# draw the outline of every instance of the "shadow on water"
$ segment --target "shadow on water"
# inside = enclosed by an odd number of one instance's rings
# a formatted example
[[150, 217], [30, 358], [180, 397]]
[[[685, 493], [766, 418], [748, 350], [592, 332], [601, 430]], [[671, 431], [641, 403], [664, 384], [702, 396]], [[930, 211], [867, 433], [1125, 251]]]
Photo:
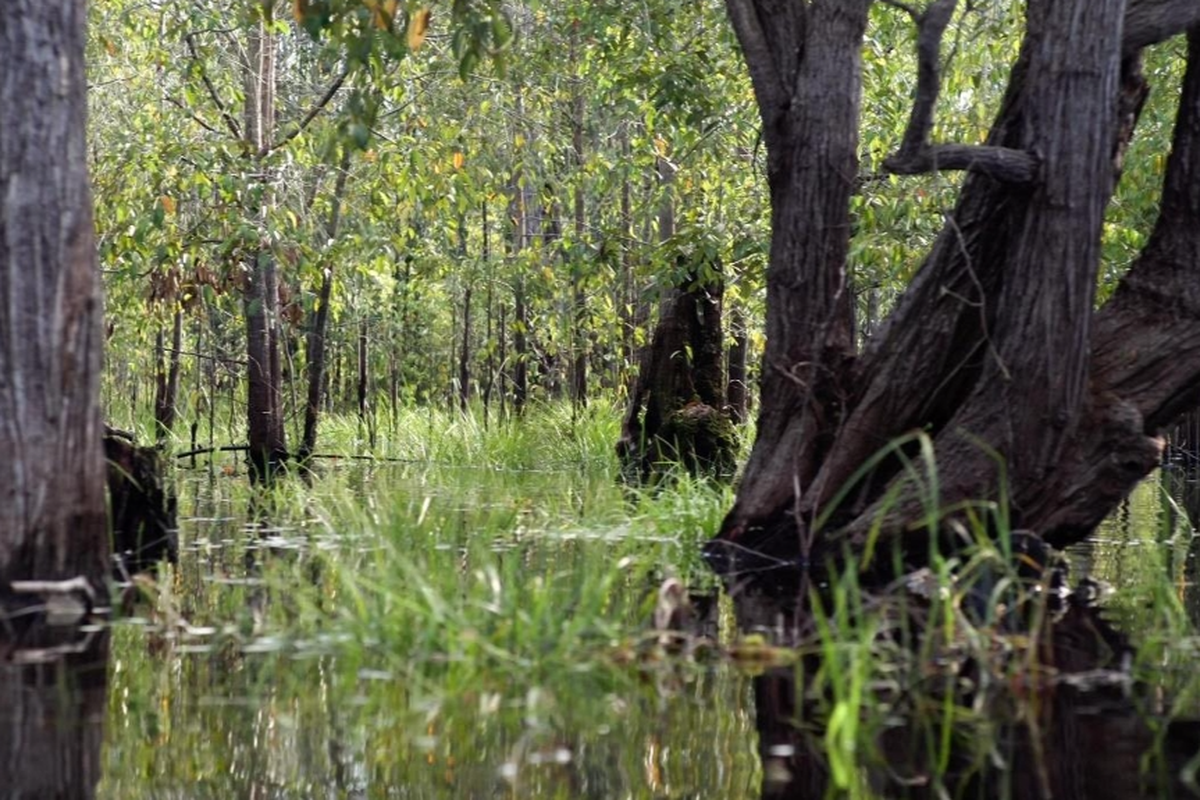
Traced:
[[[104, 630], [85, 634], [76, 643], [57, 642], [51, 645], [7, 652], [0, 662], [0, 795], [6, 798], [94, 798], [102, 770], [101, 751], [108, 698], [109, 635]], [[51, 648], [74, 652], [52, 654]]]

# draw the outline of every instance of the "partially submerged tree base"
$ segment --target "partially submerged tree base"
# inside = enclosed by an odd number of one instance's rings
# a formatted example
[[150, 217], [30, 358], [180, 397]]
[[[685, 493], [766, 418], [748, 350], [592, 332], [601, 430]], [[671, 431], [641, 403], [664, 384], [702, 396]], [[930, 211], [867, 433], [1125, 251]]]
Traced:
[[661, 304], [660, 317], [648, 346], [644, 350], [617, 447], [624, 479], [630, 483], [652, 483], [678, 464], [692, 474], [728, 480], [733, 476], [739, 440], [730, 415], [724, 409], [724, 380], [721, 320], [722, 287], [719, 279], [702, 284], [695, 271], [687, 275]]
[[107, 428], [104, 439], [112, 532], [114, 562], [118, 577], [147, 569], [161, 560], [176, 561], [178, 556], [175, 498], [165, 478], [164, 466], [156, 448], [137, 446], [127, 434]]

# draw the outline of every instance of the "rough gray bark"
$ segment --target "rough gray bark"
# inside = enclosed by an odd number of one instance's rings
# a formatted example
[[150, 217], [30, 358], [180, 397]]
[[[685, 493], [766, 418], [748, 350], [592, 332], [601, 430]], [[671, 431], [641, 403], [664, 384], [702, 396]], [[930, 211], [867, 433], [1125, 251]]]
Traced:
[[47, 580], [85, 577], [99, 592], [108, 572], [101, 423], [98, 407], [102, 308], [85, 150], [86, 88], [83, 62], [86, 14], [83, 3], [72, 0], [23, 0], [8, 4], [0, 17], [0, 267], [0, 452], [0, 595], [12, 580]]
[[[1004, 483], [1015, 523], [1034, 528], [1056, 543], [1084, 536], [1157, 461], [1156, 430], [1199, 397], [1200, 353], [1189, 344], [1197, 335], [1186, 266], [1196, 262], [1200, 204], [1188, 193], [1199, 175], [1184, 164], [1200, 120], [1181, 114], [1158, 231], [1112, 303], [1096, 316], [1093, 311], [1101, 223], [1145, 92], [1137, 48], [1182, 31], [1198, 19], [1194, 7], [1157, 0], [1031, 0], [1027, 7], [1027, 36], [987, 144], [991, 151], [1036, 156], [1038, 168], [1032, 181], [973, 169], [941, 236], [889, 320], [854, 358], [832, 287], [844, 286], [845, 182], [854, 165], [843, 156], [859, 121], [836, 103], [858, 96], [856, 61], [866, 6], [817, 0], [789, 5], [789, 25], [765, 24], [778, 9], [768, 0], [727, 0], [763, 112], [774, 211], [771, 265], [768, 274], [768, 343], [758, 437], [737, 501], [718, 538], [733, 548], [798, 553], [814, 540], [813, 521], [826, 514], [830, 522], [819, 538], [826, 546], [846, 537], [861, 545], [870, 526], [883, 515], [885, 535], [900, 534], [924, 512], [922, 490], [897, 485], [902, 460], [885, 458], [831, 510], [831, 501], [880, 447], [917, 428], [933, 441], [940, 472], [940, 507], [1000, 498]], [[927, 153], [928, 119], [917, 112], [900, 156]], [[818, 154], [792, 183], [781, 177], [797, 171], [796, 154]]]
[[849, 202], [857, 170], [857, 137], [861, 91], [861, 46], [870, 0], [799, 3], [729, 1], [728, 7], [748, 63], [763, 120], [772, 211], [772, 240], [768, 270], [767, 335], [756, 445], [748, 461], [727, 530], [745, 526], [764, 509], [776, 511], [790, 504], [797, 484], [803, 491], [813, 482], [840, 415], [854, 343], [852, 297], [845, 266], [850, 230]]

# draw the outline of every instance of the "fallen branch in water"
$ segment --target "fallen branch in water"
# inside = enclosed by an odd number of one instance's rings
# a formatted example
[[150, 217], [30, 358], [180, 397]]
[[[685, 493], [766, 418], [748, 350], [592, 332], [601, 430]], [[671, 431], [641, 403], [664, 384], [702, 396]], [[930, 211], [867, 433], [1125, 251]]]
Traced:
[[[394, 463], [419, 463], [417, 459], [393, 457], [384, 457], [366, 454], [313, 453], [308, 455], [308, 459], [318, 458], [325, 459], [361, 460]], [[250, 449], [248, 445], [225, 445], [199, 448], [176, 454], [176, 459], [190, 458], [196, 456], [222, 452], [248, 452]]]

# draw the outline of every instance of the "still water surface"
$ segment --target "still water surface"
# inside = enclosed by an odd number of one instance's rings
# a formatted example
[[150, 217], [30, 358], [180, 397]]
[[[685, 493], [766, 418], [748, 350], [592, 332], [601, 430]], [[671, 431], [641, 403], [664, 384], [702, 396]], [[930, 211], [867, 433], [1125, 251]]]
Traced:
[[[330, 467], [310, 491], [254, 507], [240, 478], [201, 470], [180, 475], [180, 564], [165, 570], [126, 620], [94, 635], [91, 652], [52, 666], [4, 668], [0, 704], [10, 741], [0, 743], [0, 797], [4, 774], [29, 797], [176, 798], [548, 798], [937, 797], [1191, 797], [1200, 756], [1200, 683], [1194, 521], [1200, 513], [1200, 485], [1175, 472], [1152, 480], [1088, 543], [1071, 552], [1072, 568], [1117, 588], [1101, 601], [1102, 611], [1072, 609], [1046, 650], [1060, 669], [1098, 678], [1056, 684], [1052, 691], [1016, 690], [1037, 702], [981, 710], [998, 715], [984, 743], [977, 719], [927, 725], [906, 717], [883, 719], [872, 752], [856, 755], [849, 777], [827, 758], [831, 725], [796, 727], [807, 701], [795, 685], [796, 667], [719, 658], [665, 658], [648, 630], [657, 588], [670, 575], [706, 588], [696, 551], [706, 520], [683, 511], [633, 515], [610, 475], [577, 472], [510, 472], [362, 464]], [[695, 625], [721, 643], [738, 636], [731, 602], [698, 596]], [[942, 754], [938, 770], [967, 777], [940, 784], [923, 768], [927, 749]], [[951, 752], [922, 744], [949, 729], [957, 744]], [[571, 583], [601, 588], [574, 592]]]

